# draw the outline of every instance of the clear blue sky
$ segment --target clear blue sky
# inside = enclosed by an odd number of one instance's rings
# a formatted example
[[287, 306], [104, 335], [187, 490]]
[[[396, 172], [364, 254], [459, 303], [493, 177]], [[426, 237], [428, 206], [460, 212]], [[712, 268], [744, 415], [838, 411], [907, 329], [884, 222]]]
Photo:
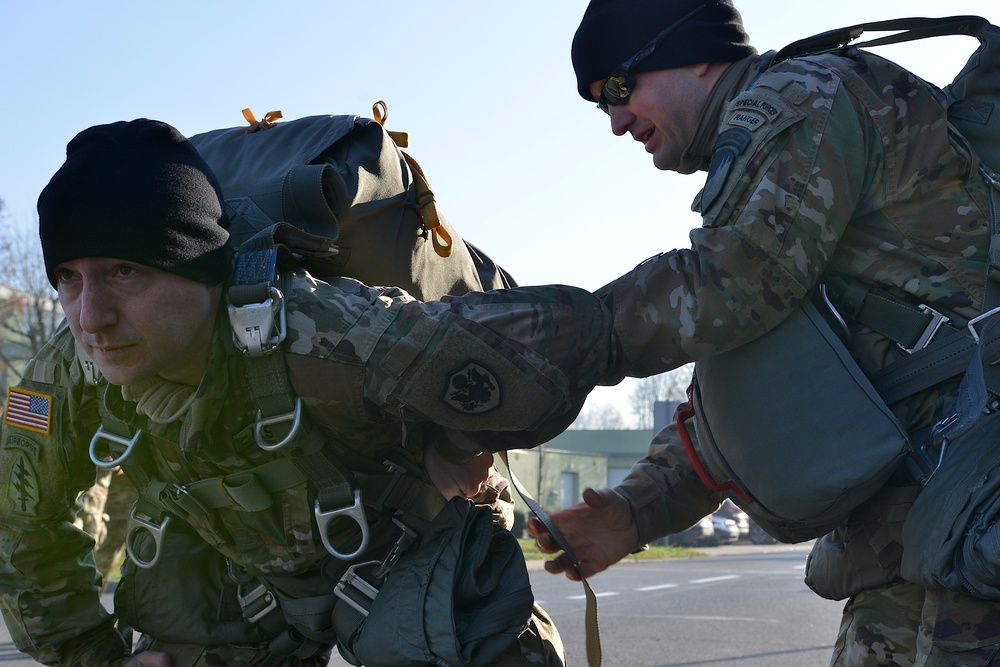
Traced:
[[[594, 290], [653, 254], [687, 244], [687, 231], [700, 222], [688, 209], [704, 178], [657, 172], [639, 144], [610, 134], [607, 117], [577, 95], [569, 55], [570, 41], [587, 3], [583, 0], [436, 1], [388, 0], [374, 4], [333, 0], [153, 2], [99, 1], [6, 2], [0, 30], [0, 194], [14, 223], [33, 224], [36, 196], [64, 159], [65, 144], [80, 130], [94, 124], [147, 116], [169, 122], [186, 134], [242, 124], [241, 109], [282, 110], [286, 119], [326, 113], [369, 115], [373, 101], [389, 103], [389, 128], [410, 132], [412, 154], [421, 162], [446, 216], [460, 232], [506, 267], [522, 283], [568, 283]], [[997, 0], [908, 1], [802, 3], [798, 0], [736, 0], [753, 43], [763, 51], [833, 27], [894, 17], [976, 13], [1000, 23]], [[948, 82], [975, 47], [972, 38], [947, 38], [881, 50], [939, 85]]]

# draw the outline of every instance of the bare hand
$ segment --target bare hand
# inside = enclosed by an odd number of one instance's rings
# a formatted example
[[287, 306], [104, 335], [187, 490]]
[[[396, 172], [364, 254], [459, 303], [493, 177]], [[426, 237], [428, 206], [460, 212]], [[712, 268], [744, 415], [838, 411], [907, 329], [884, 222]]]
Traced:
[[443, 458], [434, 447], [429, 447], [425, 450], [424, 464], [432, 481], [444, 497], [449, 500], [454, 497], [471, 498], [483, 491], [493, 469], [493, 456], [488, 452], [482, 452], [474, 457], [464, 464], [453, 463]]
[[136, 655], [133, 659], [126, 663], [125, 667], [172, 667], [172, 661], [168, 653], [154, 651], [145, 651]]
[[[627, 500], [610, 488], [595, 489], [585, 488], [583, 494], [584, 502], [552, 514], [551, 518], [579, 560], [581, 571], [577, 572], [570, 558], [563, 552], [545, 564], [545, 569], [554, 575], [563, 572], [569, 579], [579, 581], [581, 573], [586, 578], [602, 571], [634, 550], [638, 545], [638, 532]], [[550, 554], [560, 552], [560, 548], [541, 522], [532, 516], [527, 523], [527, 532], [534, 537], [540, 551]]]

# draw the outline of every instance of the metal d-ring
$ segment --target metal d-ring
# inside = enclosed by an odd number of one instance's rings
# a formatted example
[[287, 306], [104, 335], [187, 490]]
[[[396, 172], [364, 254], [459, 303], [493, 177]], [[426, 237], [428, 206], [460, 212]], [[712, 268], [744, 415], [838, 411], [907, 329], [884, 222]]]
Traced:
[[[103, 424], [98, 429], [91, 441], [89, 451], [90, 457], [93, 463], [100, 468], [105, 469], [113, 468], [119, 466], [132, 452], [140, 437], [141, 431], [137, 431], [130, 440], [125, 438], [104, 430]], [[124, 446], [125, 450], [120, 456], [109, 461], [103, 460], [97, 453], [97, 446], [101, 439]]]
[[[366, 551], [369, 541], [369, 528], [361, 500], [361, 493], [360, 489], [354, 489], [354, 504], [329, 511], [322, 511], [318, 498], [316, 501], [314, 513], [323, 545], [331, 555], [339, 559], [347, 561], [354, 560]], [[338, 551], [330, 542], [328, 532], [330, 523], [339, 518], [349, 518], [356, 522], [361, 530], [361, 543], [355, 551], [345, 554]]]
[[[139, 568], [148, 569], [156, 564], [160, 556], [163, 535], [166, 531], [170, 521], [170, 516], [165, 516], [161, 524], [157, 524], [149, 519], [139, 518], [135, 504], [133, 505], [128, 522], [125, 544], [129, 559]], [[141, 530], [149, 532], [152, 536], [155, 549], [152, 559], [148, 561], [142, 560], [137, 554], [132, 544]]]

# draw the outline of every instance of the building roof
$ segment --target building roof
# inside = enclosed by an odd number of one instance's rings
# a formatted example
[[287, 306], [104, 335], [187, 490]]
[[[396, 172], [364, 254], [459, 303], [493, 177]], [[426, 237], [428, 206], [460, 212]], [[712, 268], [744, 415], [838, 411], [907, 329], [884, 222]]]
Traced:
[[645, 456], [653, 437], [652, 430], [579, 430], [574, 429], [565, 431], [544, 445], [546, 448], [593, 454], [627, 454], [640, 456]]

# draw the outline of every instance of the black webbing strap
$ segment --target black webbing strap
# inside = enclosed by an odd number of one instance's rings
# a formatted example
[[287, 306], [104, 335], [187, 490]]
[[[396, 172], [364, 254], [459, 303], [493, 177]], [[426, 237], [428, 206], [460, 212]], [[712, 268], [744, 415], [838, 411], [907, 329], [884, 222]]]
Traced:
[[506, 450], [498, 453], [506, 469], [507, 476], [522, 499], [538, 520], [542, 523], [558, 545], [570, 559], [579, 576], [585, 590], [586, 602], [585, 620], [586, 650], [589, 667], [599, 667], [602, 660], [602, 652], [598, 619], [598, 608], [597, 597], [589, 583], [583, 575], [579, 562], [573, 550], [548, 514], [535, 500], [511, 470]]
[[827, 31], [792, 43], [779, 50], [774, 59], [773, 63], [796, 57], [834, 51], [847, 46], [865, 32], [878, 32], [899, 31], [895, 34], [858, 43], [852, 45], [859, 48], [879, 46], [938, 36], [959, 35], [967, 35], [979, 38], [984, 28], [990, 25], [989, 21], [979, 16], [964, 15], [938, 18], [906, 18], [864, 23]]

